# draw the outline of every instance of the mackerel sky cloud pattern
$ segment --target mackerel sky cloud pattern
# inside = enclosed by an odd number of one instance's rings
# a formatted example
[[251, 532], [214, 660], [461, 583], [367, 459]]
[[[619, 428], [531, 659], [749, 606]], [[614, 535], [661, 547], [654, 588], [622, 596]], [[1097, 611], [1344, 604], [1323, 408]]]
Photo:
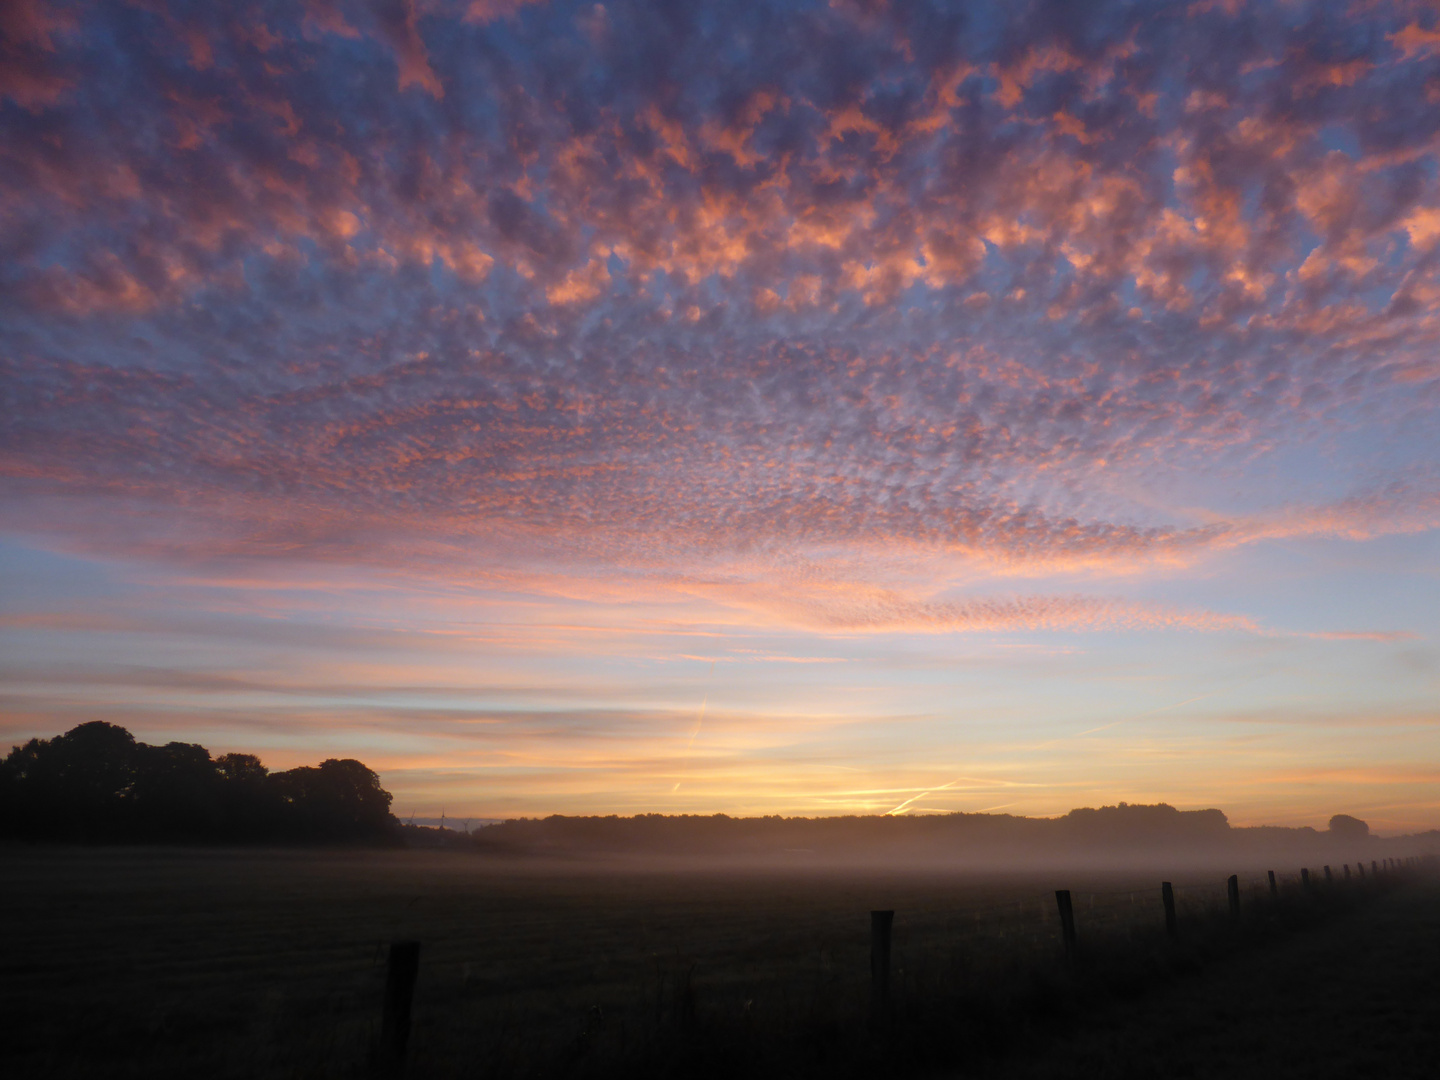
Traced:
[[1350, 569], [1314, 571], [1351, 597], [1371, 570], [1433, 553], [1440, 509], [1440, 8], [1432, 3], [550, 3], [515, 0], [194, 4], [17, 0], [0, 13], [0, 505], [16, 550], [264, 583], [232, 588], [231, 609], [293, 602], [296, 576], [354, 574], [557, 613], [578, 604], [639, 634], [630, 608], [742, 633], [813, 636], [1190, 634], [1408, 653], [1406, 717], [1437, 689], [1429, 622], [1339, 599], [1322, 610], [1252, 592], [1284, 550], [1339, 550]]

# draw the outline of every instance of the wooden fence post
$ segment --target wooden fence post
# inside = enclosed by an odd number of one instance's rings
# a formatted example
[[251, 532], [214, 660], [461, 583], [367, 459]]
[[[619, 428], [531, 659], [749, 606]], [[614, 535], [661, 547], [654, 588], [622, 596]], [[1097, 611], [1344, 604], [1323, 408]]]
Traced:
[[1343, 878], [1348, 882], [1351, 878], [1351, 872], [1349, 864], [1343, 864]]
[[1278, 896], [1278, 886], [1276, 876], [1274, 870], [1268, 870], [1268, 878], [1270, 893], [1272, 897]]
[[1372, 860], [1371, 867], [1372, 875], [1378, 877], [1379, 873], [1378, 865], [1376, 861]]
[[1062, 933], [1067, 959], [1073, 962], [1076, 956], [1077, 944], [1071, 894], [1069, 890], [1056, 890], [1056, 899], [1062, 926]]
[[1310, 877], [1308, 868], [1302, 868], [1300, 872], [1301, 874], [1302, 887], [1308, 891], [1311, 886]]
[[1178, 938], [1178, 931], [1172, 882], [1162, 882], [1162, 901], [1164, 909], [1166, 931], [1168, 936], [1172, 939]]
[[890, 1000], [890, 978], [891, 936], [894, 914], [894, 910], [871, 910], [871, 1006], [872, 1020], [883, 1021], [888, 1015]]
[[401, 1077], [404, 1072], [406, 1051], [410, 1034], [413, 993], [418, 971], [419, 941], [401, 941], [391, 943], [389, 951], [378, 1061], [380, 1077]]
[[1323, 867], [1325, 880], [1327, 885], [1331, 884], [1333, 880], [1331, 869], [1328, 864]]
[[1363, 881], [1366, 877], [1366, 872], [1364, 866], [1363, 861], [1357, 861], [1357, 870], [1359, 878]]
[[693, 962], [677, 978], [676, 1010], [679, 1029], [682, 1035], [688, 1038], [695, 1032], [697, 1006], [693, 980], [695, 966]]
[[1238, 881], [1238, 875], [1231, 875], [1227, 880], [1227, 891], [1230, 916], [1232, 923], [1238, 923], [1240, 916], [1240, 899]]

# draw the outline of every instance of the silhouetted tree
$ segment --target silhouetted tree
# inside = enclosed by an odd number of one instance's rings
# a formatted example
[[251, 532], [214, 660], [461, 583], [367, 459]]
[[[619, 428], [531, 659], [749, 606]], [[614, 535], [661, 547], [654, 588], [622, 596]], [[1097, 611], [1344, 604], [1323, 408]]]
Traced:
[[1350, 815], [1342, 814], [1335, 814], [1329, 821], [1329, 833], [1337, 839], [1350, 840], [1362, 840], [1368, 838], [1370, 831], [1367, 823]]
[[117, 725], [96, 721], [83, 724], [50, 740], [33, 739], [10, 752], [6, 764], [15, 803], [13, 819], [7, 823], [7, 832], [39, 838], [95, 841], [119, 837], [127, 832], [136, 744], [129, 732]]
[[269, 784], [269, 772], [254, 754], [228, 753], [215, 760], [215, 767], [220, 779], [219, 790], [223, 839], [234, 841], [257, 841], [281, 835], [283, 828], [283, 802]]
[[269, 773], [256, 755], [237, 753], [228, 753], [215, 760], [215, 766], [224, 782], [241, 786], [263, 787]]
[[157, 747], [137, 742], [123, 727], [92, 721], [50, 740], [32, 739], [0, 761], [0, 835], [16, 838], [94, 842], [99, 841], [358, 841], [379, 839], [391, 832], [390, 798], [376, 774], [358, 761], [330, 759], [319, 765], [271, 775], [256, 756], [231, 753], [213, 761], [205, 746], [174, 742]]
[[352, 759], [327, 759], [318, 767], [302, 767], [272, 775], [270, 781], [290, 811], [293, 821], [302, 834], [316, 839], [339, 840], [363, 836], [383, 827], [390, 819], [391, 795], [381, 787], [378, 776], [360, 762]]
[[162, 746], [136, 745], [133, 782], [129, 798], [135, 838], [166, 841], [205, 840], [214, 837], [221, 826], [221, 775], [211, 760], [208, 750], [201, 745], [172, 742]]

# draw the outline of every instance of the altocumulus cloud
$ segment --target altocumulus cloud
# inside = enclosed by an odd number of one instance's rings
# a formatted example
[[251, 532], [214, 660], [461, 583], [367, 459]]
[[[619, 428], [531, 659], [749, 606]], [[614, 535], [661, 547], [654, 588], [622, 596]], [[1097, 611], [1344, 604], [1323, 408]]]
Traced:
[[[1440, 22], [1423, 3], [606, 4], [494, 2], [78, 3], [20, 0], [0, 15], [0, 391], [0, 479], [10, 518], [77, 544], [190, 558], [311, 558], [485, 573], [518, 589], [612, 579], [707, 595], [804, 625], [845, 629], [1176, 626], [1253, 630], [1243, 618], [1072, 595], [946, 598], [984, 575], [1127, 573], [1281, 535], [1374, 536], [1436, 527], [1440, 213]], [[1382, 469], [1342, 476], [1306, 460], [1314, 447], [1361, 447], [1394, 430], [1419, 434]], [[1260, 475], [1249, 501], [1226, 498], [1209, 479]]]

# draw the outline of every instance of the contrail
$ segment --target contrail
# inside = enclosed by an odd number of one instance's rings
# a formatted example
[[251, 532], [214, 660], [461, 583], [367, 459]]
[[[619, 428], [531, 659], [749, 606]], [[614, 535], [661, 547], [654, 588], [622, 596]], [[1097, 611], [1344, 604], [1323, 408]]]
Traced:
[[703, 725], [703, 720], [708, 700], [708, 690], [702, 698], [702, 702], [697, 719], [697, 723], [687, 744], [687, 754], [691, 748]]
[[1173, 710], [1216, 695], [1221, 691], [1214, 691], [1148, 711], [1126, 719], [1119, 720], [1077, 733], [1071, 737], [1078, 738], [1130, 722]]
[[[711, 666], [707, 674], [707, 690], [702, 697], [702, 701], [697, 718], [697, 722], [687, 743], [685, 754], [685, 764], [688, 765], [688, 759], [694, 743], [703, 725], [703, 720], [708, 700], [708, 683], [713, 676], [716, 660], [712, 660]], [[672, 789], [672, 794], [678, 792], [682, 782], [678, 780]]]
[[941, 791], [951, 788], [963, 778], [956, 779], [932, 789], [924, 791], [904, 801], [894, 808], [886, 812], [885, 816], [891, 816], [901, 813], [915, 802], [936, 791]]

